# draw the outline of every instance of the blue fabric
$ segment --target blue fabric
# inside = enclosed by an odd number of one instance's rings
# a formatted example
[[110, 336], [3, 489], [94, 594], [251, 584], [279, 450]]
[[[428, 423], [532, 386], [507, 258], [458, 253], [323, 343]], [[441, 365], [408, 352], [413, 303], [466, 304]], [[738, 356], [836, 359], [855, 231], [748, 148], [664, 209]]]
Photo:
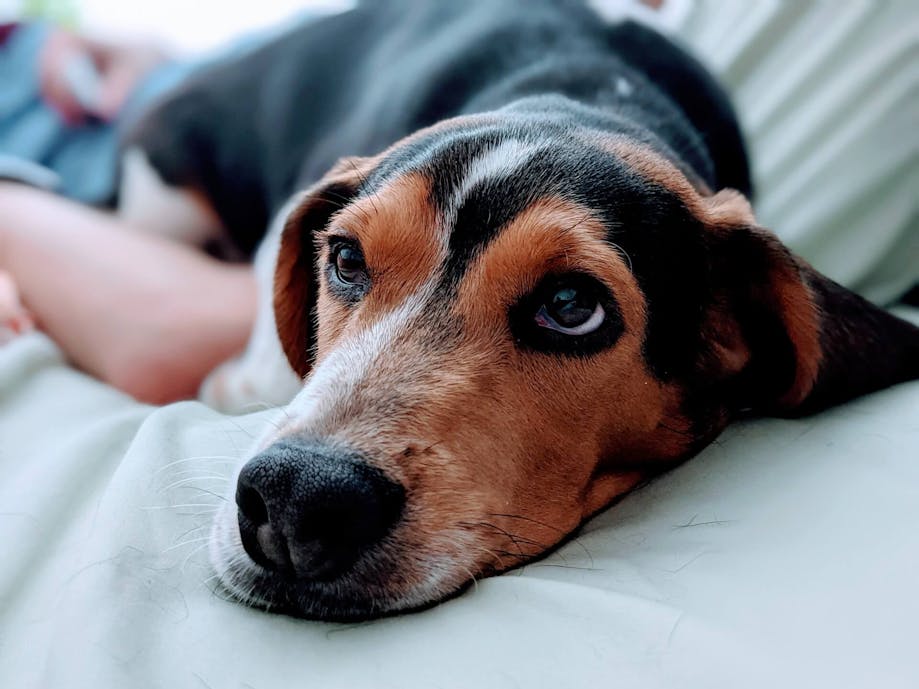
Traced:
[[[6, 41], [0, 44], [0, 153], [43, 165], [60, 176], [60, 185], [55, 191], [72, 199], [90, 204], [104, 204], [114, 196], [116, 181], [119, 132], [153, 100], [176, 85], [201, 66], [257, 47], [290, 25], [249, 35], [210, 55], [198, 60], [168, 63], [157, 68], [138, 85], [117, 119], [111, 122], [94, 121], [75, 126], [68, 125], [41, 97], [37, 66], [41, 50], [52, 27], [42, 24], [23, 24], [16, 28]], [[316, 13], [303, 13], [300, 19], [309, 20]]]
[[43, 165], [58, 174], [60, 179], [59, 193], [85, 203], [100, 204], [110, 198], [114, 190], [117, 153], [117, 123], [93, 122], [77, 126], [69, 126], [41, 98], [37, 67], [39, 55], [50, 30], [47, 25], [33, 24], [19, 26], [0, 48], [0, 152]]

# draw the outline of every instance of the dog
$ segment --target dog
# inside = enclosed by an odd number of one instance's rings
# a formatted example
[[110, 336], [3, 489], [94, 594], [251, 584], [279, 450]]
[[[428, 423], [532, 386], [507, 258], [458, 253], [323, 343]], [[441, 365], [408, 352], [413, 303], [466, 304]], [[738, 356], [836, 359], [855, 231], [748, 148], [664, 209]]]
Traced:
[[309, 618], [352, 621], [427, 607], [461, 591], [477, 577], [498, 574], [544, 555], [629, 491], [696, 454], [739, 415], [805, 415], [919, 375], [919, 331], [822, 276], [756, 223], [749, 201], [753, 191], [743, 139], [728, 98], [700, 64], [668, 39], [635, 22], [607, 24], [577, 0], [469, 0], [460, 4], [390, 0], [305, 24], [244, 55], [206, 69], [153, 108], [126, 140], [122, 212], [142, 218], [153, 199], [176, 210], [172, 233], [181, 240], [203, 243], [221, 227], [243, 253], [254, 252], [262, 307], [246, 354], [212, 374], [203, 395], [220, 407], [261, 399], [285, 405], [284, 421], [267, 432], [233, 476], [228, 503], [213, 522], [210, 557], [224, 588], [244, 603]]

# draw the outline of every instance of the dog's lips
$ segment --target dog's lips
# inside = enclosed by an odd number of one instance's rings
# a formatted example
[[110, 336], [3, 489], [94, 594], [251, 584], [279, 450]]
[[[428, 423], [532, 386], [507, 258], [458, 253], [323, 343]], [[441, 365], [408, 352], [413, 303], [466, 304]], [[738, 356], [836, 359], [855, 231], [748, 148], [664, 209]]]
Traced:
[[332, 593], [335, 587], [334, 583], [312, 582], [303, 582], [271, 572], [254, 563], [248, 563], [225, 570], [219, 577], [219, 587], [235, 600], [251, 607], [298, 617], [331, 621], [350, 621], [370, 617], [374, 611], [372, 602], [343, 597]]
[[440, 602], [444, 596], [429, 599], [409, 600], [396, 599], [382, 595], [371, 595], [367, 589], [355, 584], [347, 584], [345, 579], [328, 582], [299, 580], [269, 571], [254, 562], [248, 562], [243, 565], [225, 569], [218, 577], [219, 587], [233, 599], [245, 605], [266, 611], [279, 613], [301, 618], [333, 622], [356, 622], [425, 607]]
[[340, 620], [370, 617], [373, 607], [372, 601], [362, 601], [341, 595], [343, 586], [338, 581], [324, 582], [310, 582], [297, 579], [288, 575], [271, 571], [242, 554], [228, 562], [222, 562], [212, 554], [212, 561], [217, 570], [218, 588], [235, 601], [254, 608], [300, 617], [328, 620]]

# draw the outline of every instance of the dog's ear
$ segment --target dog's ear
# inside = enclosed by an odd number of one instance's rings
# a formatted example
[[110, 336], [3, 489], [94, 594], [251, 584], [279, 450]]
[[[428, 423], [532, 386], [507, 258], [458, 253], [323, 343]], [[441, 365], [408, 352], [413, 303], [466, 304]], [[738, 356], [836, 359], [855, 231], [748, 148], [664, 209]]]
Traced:
[[292, 368], [301, 377], [308, 375], [313, 359], [313, 338], [316, 300], [318, 290], [315, 242], [315, 233], [325, 228], [334, 213], [347, 205], [355, 196], [375, 164], [376, 158], [347, 157], [340, 159], [321, 180], [302, 193], [288, 217], [282, 232], [274, 278], [274, 308], [277, 329], [283, 349]]
[[793, 255], [772, 233], [757, 226], [747, 201], [738, 193], [727, 189], [704, 200], [712, 303], [705, 317], [704, 340], [709, 347], [701, 363], [701, 377], [711, 382], [725, 406], [731, 411], [752, 410], [761, 414], [804, 415], [899, 382], [919, 378], [919, 330], [823, 276], [803, 260]]

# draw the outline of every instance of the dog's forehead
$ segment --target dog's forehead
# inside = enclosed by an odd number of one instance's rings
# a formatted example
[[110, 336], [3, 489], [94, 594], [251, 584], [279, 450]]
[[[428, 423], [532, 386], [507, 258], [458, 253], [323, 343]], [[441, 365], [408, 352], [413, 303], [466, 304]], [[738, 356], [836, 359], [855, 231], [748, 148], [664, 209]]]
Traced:
[[407, 176], [425, 178], [428, 187], [425, 214], [434, 213], [439, 228], [425, 228], [445, 244], [447, 274], [455, 280], [461, 278], [473, 257], [479, 254], [523, 211], [548, 199], [563, 199], [592, 210], [610, 230], [609, 242], [618, 246], [622, 244], [615, 236], [638, 228], [637, 216], [662, 214], [662, 197], [673, 196], [630, 163], [609, 149], [585, 138], [558, 132], [528, 132], [524, 130], [481, 126], [418, 139], [392, 151], [368, 174], [358, 196], [371, 206], [375, 196]]

